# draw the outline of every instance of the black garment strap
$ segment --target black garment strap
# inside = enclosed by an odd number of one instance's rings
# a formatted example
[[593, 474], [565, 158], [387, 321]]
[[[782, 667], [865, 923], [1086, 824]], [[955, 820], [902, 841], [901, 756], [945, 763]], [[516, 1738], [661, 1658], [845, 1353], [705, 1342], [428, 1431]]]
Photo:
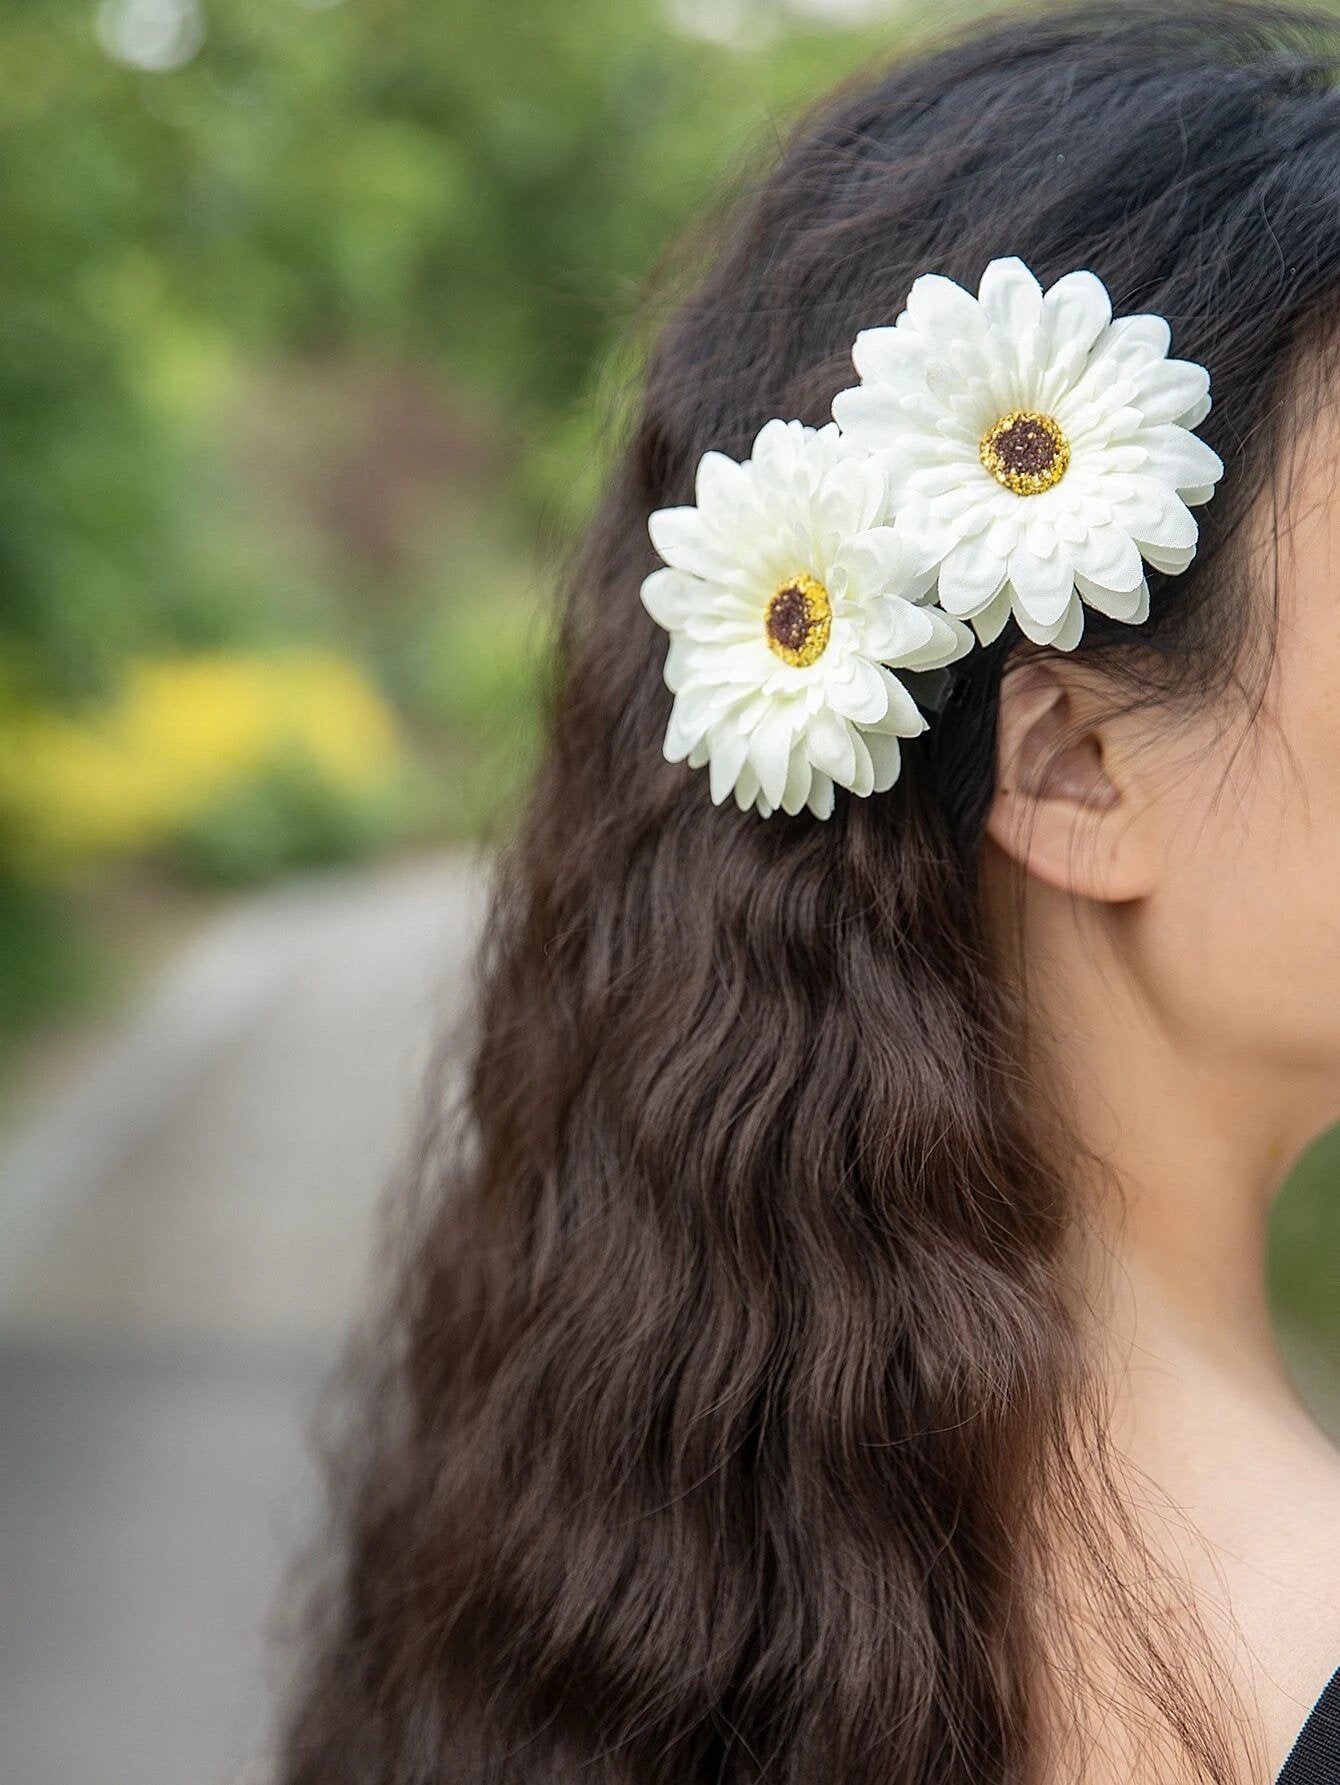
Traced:
[[1295, 1743], [1277, 1781], [1277, 1785], [1340, 1785], [1340, 1670], [1337, 1670], [1317, 1701]]

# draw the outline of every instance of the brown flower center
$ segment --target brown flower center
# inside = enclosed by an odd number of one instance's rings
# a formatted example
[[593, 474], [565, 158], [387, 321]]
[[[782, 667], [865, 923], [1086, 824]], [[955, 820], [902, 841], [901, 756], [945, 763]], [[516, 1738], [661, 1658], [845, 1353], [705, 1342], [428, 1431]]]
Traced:
[[1037, 495], [1059, 483], [1070, 462], [1070, 446], [1060, 427], [1052, 417], [1038, 412], [1017, 410], [1005, 415], [984, 434], [979, 444], [979, 455], [982, 465], [1000, 484], [1020, 495]]
[[832, 625], [832, 608], [825, 586], [811, 575], [801, 573], [779, 586], [768, 601], [764, 624], [767, 641], [774, 653], [793, 667], [808, 667], [821, 657], [828, 644]]

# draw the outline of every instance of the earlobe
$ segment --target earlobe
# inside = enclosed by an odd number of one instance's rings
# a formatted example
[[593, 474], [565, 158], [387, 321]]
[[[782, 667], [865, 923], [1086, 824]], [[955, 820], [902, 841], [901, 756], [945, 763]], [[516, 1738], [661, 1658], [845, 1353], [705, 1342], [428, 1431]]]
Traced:
[[1069, 659], [1053, 656], [1028, 658], [1006, 673], [1001, 690], [997, 748], [997, 788], [986, 827], [992, 843], [1034, 878], [1079, 897], [1103, 903], [1123, 902], [1146, 895], [1152, 889], [1140, 818], [1142, 811], [1139, 783], [1121, 773], [1120, 753], [1100, 702]]

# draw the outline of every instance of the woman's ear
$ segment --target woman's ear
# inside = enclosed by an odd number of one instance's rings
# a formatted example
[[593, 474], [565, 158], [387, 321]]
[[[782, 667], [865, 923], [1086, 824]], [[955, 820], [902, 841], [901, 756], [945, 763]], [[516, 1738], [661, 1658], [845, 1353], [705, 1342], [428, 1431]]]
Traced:
[[1078, 896], [1106, 904], [1137, 899], [1153, 891], [1157, 859], [1142, 782], [1135, 772], [1127, 725], [1109, 712], [1084, 669], [1060, 653], [1025, 658], [1007, 671], [1002, 682], [998, 725], [996, 789], [986, 829], [993, 844], [1037, 879]]

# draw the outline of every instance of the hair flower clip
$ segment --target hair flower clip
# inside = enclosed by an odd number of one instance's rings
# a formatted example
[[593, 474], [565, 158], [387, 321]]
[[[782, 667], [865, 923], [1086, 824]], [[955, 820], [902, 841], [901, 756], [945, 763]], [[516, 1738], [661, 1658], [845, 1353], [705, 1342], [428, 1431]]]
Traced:
[[1189, 506], [1208, 501], [1224, 468], [1218, 456], [1191, 432], [1210, 409], [1208, 372], [1196, 363], [1169, 358], [1170, 328], [1159, 315], [1114, 318], [1106, 287], [1091, 271], [1070, 272], [1045, 291], [1021, 260], [1006, 257], [988, 263], [975, 296], [945, 277], [928, 273], [915, 280], [897, 323], [858, 333], [852, 355], [861, 383], [838, 394], [832, 412], [846, 435], [885, 462], [896, 528], [935, 579], [937, 599], [947, 612], [970, 620], [983, 643], [998, 635], [1011, 616], [1031, 641], [1069, 651], [1082, 637], [1084, 603], [1114, 620], [1138, 624], [1149, 612], [1145, 564], [1170, 575], [1188, 567], [1199, 535]]
[[914, 576], [910, 551], [886, 523], [887, 489], [882, 465], [849, 446], [833, 423], [817, 430], [795, 421], [771, 420], [761, 430], [743, 463], [709, 450], [697, 466], [696, 506], [658, 510], [649, 517], [650, 538], [667, 565], [645, 578], [641, 598], [654, 619], [671, 633], [664, 678], [675, 696], [664, 747], [667, 759], [710, 768], [710, 788], [716, 804], [732, 792], [741, 810], [832, 813], [835, 784], [862, 796], [889, 789], [899, 773], [899, 741], [924, 731], [927, 721], [894, 671], [940, 668], [966, 653], [973, 641], [969, 629], [923, 602], [930, 575]]
[[1150, 611], [1145, 565], [1175, 575], [1192, 561], [1199, 532], [1189, 507], [1210, 500], [1224, 466], [1192, 431], [1211, 407], [1205, 368], [1169, 357], [1170, 326], [1156, 315], [1113, 318], [1106, 289], [1092, 272], [1070, 272], [1045, 292], [1019, 259], [989, 262], [975, 295], [933, 273], [916, 278], [896, 324], [861, 331], [852, 352], [860, 383], [835, 397], [832, 423], [818, 429], [776, 418], [765, 423], [743, 463], [709, 450], [697, 465], [695, 505], [654, 511], [648, 521], [651, 540], [664, 563], [642, 582], [642, 603], [670, 637], [663, 677], [675, 696], [663, 748], [668, 760], [710, 769], [711, 798], [761, 812], [832, 814], [836, 786], [863, 797], [892, 787], [900, 770], [900, 742], [926, 730], [926, 717], [897, 673], [941, 669], [998, 636], [1011, 617], [1032, 642], [1071, 651], [1082, 638], [1085, 604], [1115, 620], [1138, 624]]

